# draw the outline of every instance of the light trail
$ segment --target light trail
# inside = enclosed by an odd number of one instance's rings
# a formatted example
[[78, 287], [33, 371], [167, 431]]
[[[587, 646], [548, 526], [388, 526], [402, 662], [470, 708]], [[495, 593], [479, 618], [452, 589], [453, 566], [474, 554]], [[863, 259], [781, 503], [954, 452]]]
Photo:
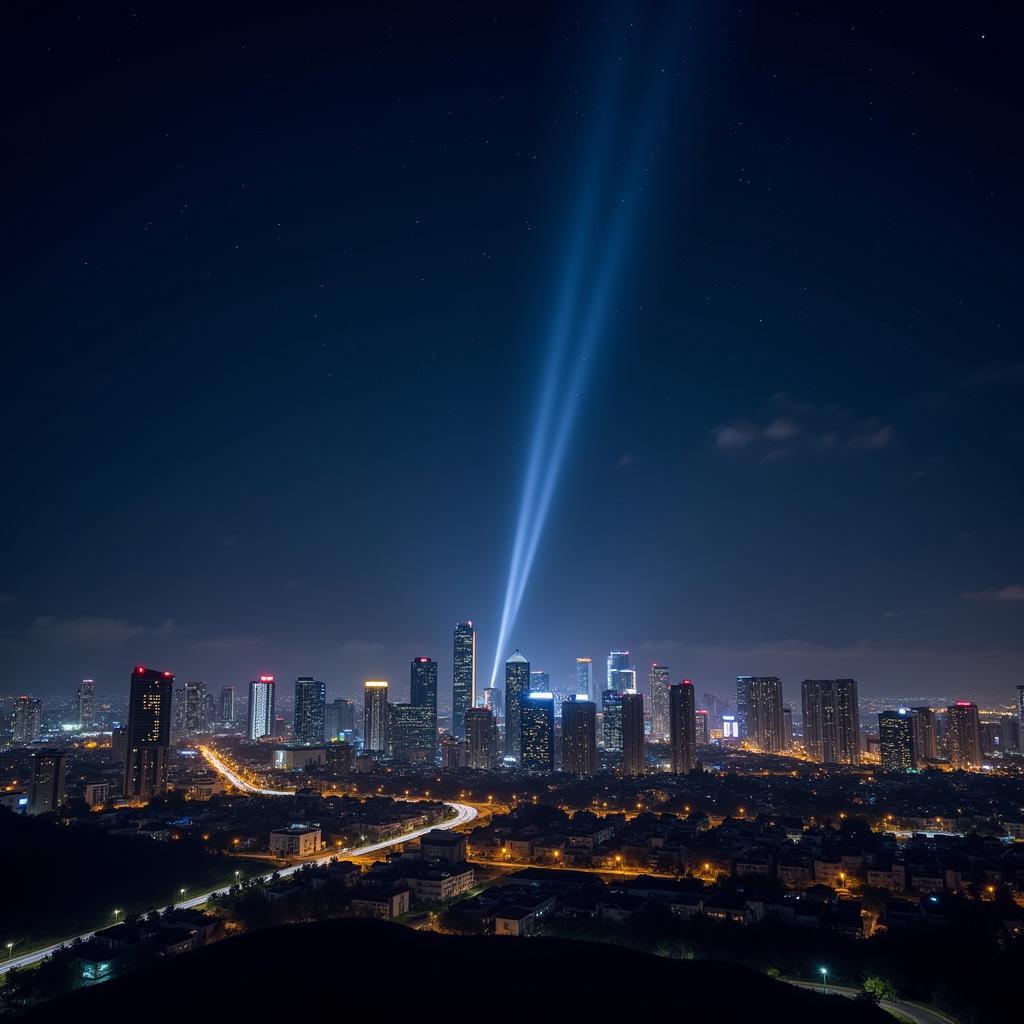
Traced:
[[[246, 881], [268, 882], [274, 877], [289, 877], [305, 866], [325, 864], [344, 855], [351, 857], [362, 857], [416, 839], [433, 830], [451, 830], [473, 821], [478, 815], [476, 808], [466, 804], [443, 801], [456, 812], [453, 817], [441, 823], [416, 829], [400, 836], [354, 848], [339, 849], [282, 869], [248, 877]], [[0, 961], [0, 975], [17, 968], [39, 962], [74, 941], [91, 939], [97, 932], [91, 931]], [[267, 796], [294, 796], [294, 791], [277, 790], [258, 787], [244, 780], [228, 767], [212, 749], [203, 747], [201, 751], [211, 766], [241, 790]], [[151, 908], [156, 911], [169, 905], [176, 909], [192, 909], [202, 906], [212, 897], [227, 894], [234, 887], [230, 884], [173, 903]]]

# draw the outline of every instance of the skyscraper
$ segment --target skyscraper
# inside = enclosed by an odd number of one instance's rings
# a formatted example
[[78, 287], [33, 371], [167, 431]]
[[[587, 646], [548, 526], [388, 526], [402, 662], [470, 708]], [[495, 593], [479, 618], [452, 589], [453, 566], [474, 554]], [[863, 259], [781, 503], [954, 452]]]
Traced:
[[781, 681], [776, 677], [747, 677], [747, 735], [762, 752], [775, 753], [785, 750], [782, 690]]
[[353, 701], [339, 697], [325, 706], [325, 738], [330, 742], [334, 742], [342, 738], [347, 734], [350, 739], [355, 727], [354, 706]]
[[607, 665], [606, 690], [613, 690], [619, 692], [626, 688], [619, 681], [619, 672], [629, 666], [629, 651], [611, 651], [607, 658]]
[[520, 720], [521, 726], [519, 759], [520, 767], [525, 771], [550, 772], [554, 770], [554, 705], [553, 694], [549, 692], [538, 691], [522, 693], [520, 705]]
[[709, 715], [707, 709], [697, 709], [695, 713], [695, 730], [696, 742], [698, 746], [710, 744], [710, 730]]
[[735, 717], [741, 740], [748, 736], [748, 725], [747, 721], [749, 686], [750, 676], [739, 675], [736, 681], [736, 713]]
[[410, 673], [410, 703], [415, 706], [431, 708], [436, 729], [436, 722], [438, 695], [437, 690], [437, 663], [428, 657], [421, 656], [412, 659]]
[[916, 766], [913, 743], [914, 732], [912, 715], [909, 709], [903, 708], [896, 710], [890, 710], [878, 713], [881, 767], [883, 772], [908, 772], [914, 770]]
[[688, 681], [669, 686], [669, 715], [671, 758], [671, 769], [674, 774], [684, 774], [694, 769], [696, 765], [696, 748], [695, 695], [693, 685]]
[[604, 749], [609, 752], [621, 753], [623, 740], [622, 731], [622, 694], [614, 690], [605, 690], [602, 694], [602, 735]]
[[225, 725], [230, 725], [234, 723], [236, 712], [236, 690], [234, 686], [222, 686], [220, 696], [220, 704], [219, 715], [221, 723]]
[[206, 712], [207, 705], [206, 701], [207, 691], [205, 682], [191, 681], [185, 684], [185, 700], [183, 716], [184, 735], [189, 737], [203, 734], [207, 731]]
[[253, 741], [266, 737], [272, 737], [275, 732], [275, 680], [273, 675], [261, 675], [258, 680], [251, 681], [249, 685], [248, 728], [248, 738]]
[[530, 666], [529, 661], [516, 649], [506, 662], [505, 669], [505, 754], [519, 758], [521, 750], [521, 734], [520, 729], [522, 696], [529, 692]]
[[915, 759], [919, 768], [925, 763], [935, 761], [938, 757], [936, 718], [935, 712], [930, 707], [913, 707], [911, 711]]
[[131, 675], [127, 727], [127, 753], [125, 767], [124, 794], [131, 799], [148, 800], [165, 792], [167, 779], [167, 760], [170, 742], [171, 712], [174, 677], [171, 672], [154, 670], [138, 665]]
[[1021, 741], [1024, 745], [1024, 684], [1016, 686], [1017, 702], [1017, 710], [1019, 726], [1020, 725]]
[[588, 699], [585, 690], [579, 694], [570, 697], [562, 703], [562, 749], [561, 770], [568, 774], [579, 776], [593, 776], [597, 771], [596, 703]]
[[371, 680], [364, 683], [364, 712], [363, 749], [371, 753], [384, 754], [388, 749], [388, 682], [380, 680]]
[[576, 694], [586, 694], [588, 699], [596, 704], [600, 692], [595, 689], [595, 685], [592, 659], [588, 657], [576, 657]]
[[968, 701], [959, 701], [947, 708], [947, 730], [949, 758], [954, 767], [967, 770], [978, 767], [982, 764], [979, 718], [977, 705]]
[[669, 734], [669, 709], [668, 704], [669, 696], [670, 676], [668, 666], [653, 663], [650, 670], [649, 689], [651, 708], [652, 735], [655, 741], [662, 742]]
[[503, 697], [501, 689], [497, 687], [487, 687], [482, 690], [480, 706], [490, 709], [495, 719], [496, 725], [503, 717], [504, 710], [503, 701]]
[[432, 708], [428, 705], [392, 703], [388, 705], [388, 743], [391, 756], [403, 760], [433, 762], [437, 747], [436, 719]]
[[471, 621], [458, 622], [454, 630], [452, 729], [455, 736], [461, 740], [465, 735], [464, 717], [467, 710], [476, 704], [476, 632]]
[[66, 754], [60, 751], [48, 750], [34, 753], [32, 759], [32, 775], [29, 813], [33, 815], [43, 814], [56, 810], [64, 803], [65, 789]]
[[31, 744], [39, 738], [41, 729], [41, 700], [22, 695], [15, 700], [11, 718], [12, 724], [12, 739], [15, 744]]
[[803, 742], [809, 756], [820, 763], [857, 765], [860, 759], [860, 727], [857, 682], [851, 679], [815, 680], [806, 679], [802, 683]]
[[83, 679], [78, 690], [79, 722], [83, 729], [90, 729], [95, 723], [95, 682], [91, 679]]
[[622, 720], [623, 774], [629, 777], [637, 777], [646, 773], [643, 695], [633, 689], [623, 693], [621, 706]]
[[792, 708], [783, 706], [783, 749], [788, 751], [792, 748], [793, 734], [793, 725]]
[[308, 744], [319, 744], [325, 741], [325, 730], [326, 684], [322, 681], [315, 680], [311, 677], [300, 677], [296, 680], [295, 689], [294, 722], [294, 738], [297, 743]]
[[467, 767], [475, 769], [492, 769], [498, 764], [499, 758], [498, 732], [495, 717], [491, 709], [485, 706], [468, 709], [465, 717], [467, 757]]
[[550, 677], [548, 672], [541, 670], [531, 670], [530, 675], [530, 691], [551, 692]]

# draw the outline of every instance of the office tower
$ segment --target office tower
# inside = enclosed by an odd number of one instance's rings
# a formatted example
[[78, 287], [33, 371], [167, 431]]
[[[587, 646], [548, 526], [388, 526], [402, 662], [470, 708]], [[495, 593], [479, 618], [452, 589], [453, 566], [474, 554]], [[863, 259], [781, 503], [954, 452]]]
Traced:
[[1021, 745], [1024, 745], [1024, 684], [1016, 686], [1017, 704], [1017, 713], [1021, 736]]
[[550, 680], [549, 673], [541, 670], [532, 670], [530, 673], [530, 691], [551, 692]]
[[12, 739], [15, 744], [29, 744], [34, 742], [39, 738], [41, 729], [41, 700], [22, 695], [15, 700], [11, 718], [12, 724]]
[[363, 750], [384, 755], [388, 749], [388, 682], [379, 680], [371, 680], [364, 683], [364, 707]]
[[709, 715], [706, 709], [697, 709], [695, 713], [695, 733], [697, 745], [706, 745], [710, 744], [710, 728]]
[[622, 694], [617, 691], [607, 690], [602, 693], [602, 730], [603, 746], [606, 751], [618, 753], [622, 751]]
[[476, 632], [471, 621], [458, 622], [454, 630], [452, 731], [457, 738], [462, 739], [465, 735], [464, 717], [467, 710], [476, 704]]
[[465, 741], [457, 739], [453, 736], [445, 736], [440, 743], [442, 768], [448, 770], [454, 770], [467, 767], [467, 749]]
[[355, 726], [355, 707], [353, 701], [339, 697], [325, 706], [325, 737], [328, 741], [333, 742], [347, 736], [351, 737]]
[[596, 704], [588, 698], [587, 693], [584, 691], [565, 700], [562, 705], [562, 749], [561, 770], [568, 774], [579, 776], [593, 776], [597, 770], [597, 741]]
[[723, 713], [728, 712], [730, 704], [715, 694], [709, 693], [704, 693], [700, 699], [700, 705], [708, 711], [709, 719], [709, 724], [712, 729], [716, 729], [721, 727]]
[[638, 692], [636, 670], [633, 668], [623, 668], [616, 671], [617, 675], [620, 693], [633, 692]]
[[127, 727], [123, 725], [115, 725], [112, 730], [111, 760], [115, 763], [123, 766], [127, 757]]
[[505, 669], [505, 746], [506, 754], [515, 757], [520, 755], [521, 742], [520, 721], [522, 697], [529, 692], [530, 665], [527, 659], [516, 649], [506, 662]]
[[750, 676], [737, 676], [736, 685], [736, 713], [735, 717], [741, 739], [745, 739], [748, 735], [747, 723], [749, 686]]
[[981, 746], [978, 709], [976, 705], [967, 701], [959, 701], [946, 709], [949, 759], [954, 767], [964, 769], [981, 767]]
[[388, 705], [388, 743], [391, 756], [403, 760], [434, 761], [437, 744], [436, 719], [432, 708], [427, 705], [420, 705], [395, 703]]
[[595, 685], [592, 659], [587, 657], [576, 657], [576, 694], [586, 694], [587, 699], [596, 704], [600, 692], [595, 689]]
[[539, 691], [522, 693], [520, 705], [520, 767], [525, 771], [548, 772], [554, 771], [554, 702], [552, 693]]
[[788, 751], [792, 747], [793, 735], [793, 726], [792, 709], [789, 707], [783, 707], [783, 749]]
[[494, 714], [488, 706], [470, 708], [465, 715], [467, 767], [475, 769], [491, 769], [497, 766], [499, 758], [498, 729]]
[[64, 803], [65, 790], [66, 755], [61, 751], [48, 750], [35, 752], [32, 759], [32, 772], [29, 814], [38, 815], [57, 810]]
[[207, 731], [206, 713], [207, 705], [207, 690], [205, 682], [191, 681], [185, 684], [184, 722], [184, 735], [189, 736], [201, 735]]
[[806, 751], [812, 760], [827, 764], [858, 764], [860, 756], [860, 731], [857, 683], [852, 679], [818, 680], [807, 679], [802, 682], [803, 741]]
[[622, 722], [623, 774], [629, 777], [637, 777], [644, 774], [646, 769], [643, 695], [633, 689], [623, 693], [621, 706]]
[[999, 717], [997, 735], [997, 746], [1001, 753], [1021, 752], [1021, 739], [1020, 726], [1016, 717], [1009, 715], [1004, 715]]
[[935, 713], [930, 707], [915, 707], [911, 709], [914, 749], [917, 766], [921, 767], [924, 763], [934, 761], [938, 758], [936, 717]]
[[236, 711], [236, 690], [234, 686], [223, 686], [220, 695], [220, 704], [219, 715], [221, 723], [225, 725], [230, 725], [234, 723]]
[[311, 677], [298, 677], [295, 684], [294, 724], [293, 732], [295, 742], [303, 744], [320, 744], [324, 742], [325, 729], [326, 686], [323, 681], [315, 680]]
[[669, 686], [669, 716], [671, 759], [671, 769], [674, 774], [684, 774], [696, 768], [696, 715], [694, 686], [688, 681]]
[[917, 767], [914, 752], [914, 722], [911, 711], [905, 708], [881, 712], [878, 716], [881, 765], [882, 770], [886, 772], [909, 772]]
[[90, 729], [95, 723], [95, 681], [90, 679], [85, 679], [81, 681], [78, 691], [79, 717], [79, 723], [84, 730]]
[[170, 743], [171, 710], [174, 679], [172, 672], [153, 670], [140, 665], [135, 667], [131, 676], [127, 728], [127, 747], [123, 793], [131, 799], [148, 800], [165, 792], [167, 779], [167, 761]]
[[172, 735], [176, 741], [184, 737], [186, 733], [186, 690], [182, 687], [174, 690], [172, 697]]
[[651, 706], [652, 735], [655, 741], [661, 742], [669, 735], [668, 720], [669, 722], [668, 693], [670, 679], [668, 666], [655, 663], [651, 665], [649, 681], [649, 690]]
[[432, 709], [436, 723], [437, 705], [437, 663], [428, 657], [415, 657], [411, 664], [410, 687], [410, 703], [419, 707], [427, 707]]
[[740, 738], [740, 728], [737, 716], [726, 714], [722, 716], [722, 740], [731, 744], [739, 742]]
[[606, 690], [621, 691], [626, 688], [619, 683], [619, 672], [629, 666], [629, 651], [611, 651], [607, 658], [607, 665]]
[[480, 706], [487, 708], [492, 711], [496, 724], [501, 718], [503, 713], [502, 692], [498, 687], [487, 687], [482, 690], [482, 696]]
[[747, 735], [761, 752], [776, 753], [784, 749], [784, 732], [782, 690], [781, 681], [776, 677], [747, 677], [747, 707], [746, 711]]
[[249, 685], [248, 730], [248, 738], [253, 741], [266, 737], [272, 737], [275, 732], [275, 680], [273, 675], [261, 675], [258, 680], [251, 681]]

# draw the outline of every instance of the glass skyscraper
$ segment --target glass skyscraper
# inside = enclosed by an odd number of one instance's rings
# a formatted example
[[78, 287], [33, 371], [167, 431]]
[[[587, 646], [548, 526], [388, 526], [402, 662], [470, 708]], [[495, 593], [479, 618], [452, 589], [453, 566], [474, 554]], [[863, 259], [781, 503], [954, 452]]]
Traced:
[[860, 732], [858, 690], [856, 681], [852, 679], [818, 680], [807, 679], [802, 684], [803, 742], [808, 755], [817, 762], [855, 765], [860, 763]]
[[669, 697], [670, 675], [668, 666], [653, 663], [650, 668], [649, 685], [649, 691], [651, 706], [652, 735], [655, 741], [663, 741], [668, 735], [669, 709], [668, 705]]
[[696, 765], [696, 719], [695, 694], [693, 685], [687, 681], [669, 687], [669, 725], [671, 756], [671, 769], [674, 774], [684, 774], [694, 769]]
[[385, 754], [389, 748], [388, 737], [388, 682], [380, 680], [371, 680], [364, 683], [364, 707], [363, 750], [373, 753]]
[[622, 742], [623, 758], [623, 774], [629, 777], [637, 777], [644, 774], [646, 769], [643, 695], [630, 689], [621, 695]]
[[561, 770], [568, 774], [579, 776], [590, 776], [596, 773], [597, 768], [596, 717], [596, 704], [588, 699], [585, 691], [570, 697], [562, 703], [562, 747]]
[[148, 800], [165, 792], [167, 780], [167, 760], [170, 743], [171, 713], [174, 678], [172, 672], [153, 670], [140, 665], [133, 670], [130, 684], [124, 793], [129, 798]]
[[916, 766], [913, 741], [913, 719], [909, 708], [881, 712], [878, 716], [881, 766], [883, 772], [911, 772]]
[[324, 682], [308, 677], [299, 677], [295, 683], [294, 738], [296, 742], [306, 744], [318, 744], [324, 742], [325, 732], [326, 687]]
[[457, 623], [454, 631], [453, 666], [452, 732], [459, 739], [463, 739], [465, 735], [464, 719], [466, 711], [476, 704], [476, 633], [471, 621]]
[[592, 659], [588, 657], [577, 657], [576, 662], [576, 694], [585, 694], [588, 699], [596, 704], [599, 692], [595, 690], [595, 686]]
[[521, 704], [523, 695], [529, 693], [530, 679], [530, 662], [516, 649], [506, 662], [505, 669], [505, 749], [507, 755], [518, 758], [521, 752], [520, 743]]
[[520, 767], [525, 771], [551, 772], [554, 768], [554, 701], [551, 692], [536, 691], [523, 694], [520, 703]]
[[249, 683], [248, 732], [248, 738], [253, 741], [273, 736], [275, 729], [275, 680], [273, 675], [264, 675]]

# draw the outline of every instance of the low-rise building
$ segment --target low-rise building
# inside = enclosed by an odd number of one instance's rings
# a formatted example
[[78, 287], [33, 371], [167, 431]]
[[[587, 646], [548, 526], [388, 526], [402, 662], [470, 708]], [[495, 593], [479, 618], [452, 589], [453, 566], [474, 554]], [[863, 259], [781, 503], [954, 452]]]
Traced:
[[297, 824], [293, 824], [286, 827], [273, 830], [270, 834], [270, 853], [280, 857], [287, 857], [294, 856], [303, 857], [312, 855], [319, 852], [321, 848], [321, 831], [319, 827]]

